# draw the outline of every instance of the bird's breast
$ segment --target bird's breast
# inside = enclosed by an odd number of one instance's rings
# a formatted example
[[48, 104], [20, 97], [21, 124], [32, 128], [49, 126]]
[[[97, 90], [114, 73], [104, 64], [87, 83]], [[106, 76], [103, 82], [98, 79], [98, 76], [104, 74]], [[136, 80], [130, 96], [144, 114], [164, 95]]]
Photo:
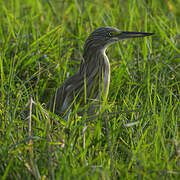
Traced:
[[105, 100], [107, 98], [109, 90], [110, 78], [110, 64], [107, 56], [105, 54], [104, 59], [104, 64], [105, 62], [104, 66], [103, 79], [103, 85]]

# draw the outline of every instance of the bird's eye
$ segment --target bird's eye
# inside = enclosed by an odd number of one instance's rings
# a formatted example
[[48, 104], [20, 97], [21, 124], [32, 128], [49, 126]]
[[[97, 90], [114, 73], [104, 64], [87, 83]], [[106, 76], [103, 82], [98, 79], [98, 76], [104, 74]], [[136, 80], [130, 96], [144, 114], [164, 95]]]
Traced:
[[110, 32], [108, 32], [108, 36], [111, 37], [112, 35], [112, 33]]

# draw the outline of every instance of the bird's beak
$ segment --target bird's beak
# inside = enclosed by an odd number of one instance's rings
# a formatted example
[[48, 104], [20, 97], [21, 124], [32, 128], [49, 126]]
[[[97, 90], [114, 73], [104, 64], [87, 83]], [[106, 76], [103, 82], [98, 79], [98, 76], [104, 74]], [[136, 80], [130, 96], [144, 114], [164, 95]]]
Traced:
[[132, 38], [144, 37], [153, 35], [154, 33], [141, 32], [127, 31], [120, 31], [120, 33], [115, 36], [118, 37], [119, 40], [127, 39]]

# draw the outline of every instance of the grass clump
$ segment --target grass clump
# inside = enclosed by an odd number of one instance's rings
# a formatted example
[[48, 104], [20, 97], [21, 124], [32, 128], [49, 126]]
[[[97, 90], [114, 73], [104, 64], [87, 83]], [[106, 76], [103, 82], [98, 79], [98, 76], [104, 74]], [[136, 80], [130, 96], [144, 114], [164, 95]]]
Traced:
[[[180, 130], [179, 125], [180, 110], [179, 112], [180, 76], [179, 70], [180, 64], [179, 11], [180, 3], [171, 1], [153, 1], [147, 2], [142, 0], [138, 1], [105, 1], [68, 1], [18, 0], [14, 1], [0, 1], [0, 19], [0, 120], [0, 179], [127, 179], [143, 178], [148, 179], [180, 179]], [[53, 92], [71, 75], [77, 71], [81, 60], [83, 44], [90, 32], [101, 26], [109, 26], [116, 27], [122, 30], [128, 30], [154, 32], [155, 36], [148, 38], [123, 41], [109, 48], [107, 54], [111, 63], [111, 82], [107, 110], [112, 116], [99, 117], [91, 121], [86, 121], [87, 116], [77, 117], [76, 112], [72, 113], [71, 120], [69, 124], [61, 117], [46, 113], [44, 104], [48, 102]], [[51, 120], [49, 115], [54, 116]]]

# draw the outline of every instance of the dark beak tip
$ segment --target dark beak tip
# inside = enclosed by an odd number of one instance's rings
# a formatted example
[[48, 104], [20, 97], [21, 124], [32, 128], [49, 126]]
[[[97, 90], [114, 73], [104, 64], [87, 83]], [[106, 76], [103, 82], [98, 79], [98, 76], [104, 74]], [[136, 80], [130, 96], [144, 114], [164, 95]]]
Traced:
[[155, 33], [138, 33], [141, 37], [145, 36], [143, 37], [155, 35]]
[[148, 33], [147, 37], [148, 36], [155, 35], [155, 33]]

